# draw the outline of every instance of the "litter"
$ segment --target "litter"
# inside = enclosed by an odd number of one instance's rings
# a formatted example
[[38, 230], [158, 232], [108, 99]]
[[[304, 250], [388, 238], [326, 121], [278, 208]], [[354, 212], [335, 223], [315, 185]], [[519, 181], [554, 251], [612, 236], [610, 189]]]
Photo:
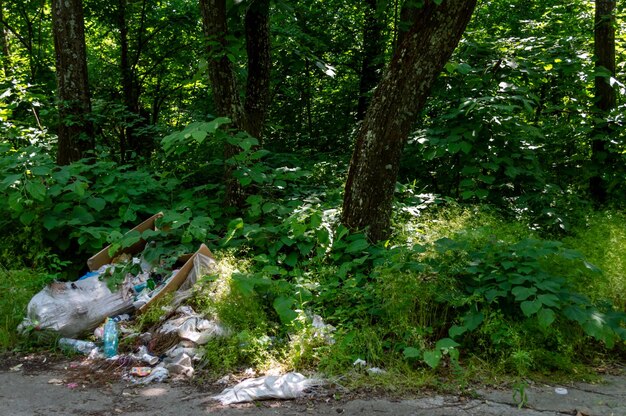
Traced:
[[96, 344], [92, 342], [75, 339], [69, 338], [59, 338], [58, 343], [59, 347], [76, 352], [78, 352], [89, 355], [93, 350], [98, 348]]
[[180, 338], [189, 340], [200, 345], [206, 344], [212, 338], [228, 335], [228, 331], [217, 322], [212, 322], [202, 317], [204, 316], [197, 314], [190, 306], [182, 306], [175, 311], [182, 315], [177, 318], [171, 319], [165, 322], [158, 331], [165, 334], [174, 332], [178, 334]]
[[147, 376], [142, 378], [137, 378], [131, 377], [131, 381], [135, 384], [148, 384], [154, 382], [162, 382], [169, 377], [169, 373], [167, 369], [163, 367], [157, 367], [152, 369], [151, 373]]
[[359, 358], [354, 361], [353, 366], [359, 366], [363, 367], [367, 365], [367, 362], [364, 360]]
[[305, 396], [305, 391], [309, 388], [323, 384], [321, 380], [307, 378], [299, 373], [291, 372], [281, 376], [268, 376], [244, 380], [233, 387], [225, 389], [221, 394], [211, 397], [223, 405], [269, 399], [293, 399]]
[[99, 280], [96, 276], [73, 282], [56, 282], [46, 287], [32, 298], [27, 307], [27, 316], [18, 328], [23, 331], [30, 327], [38, 329], [50, 329], [57, 332], [65, 337], [74, 338], [86, 331], [94, 330], [106, 317], [129, 312], [133, 309], [130, 301], [123, 299], [120, 293], [112, 293], [104, 282]]
[[568, 394], [568, 390], [566, 388], [558, 387], [556, 388], [555, 389], [555, 393], [561, 395], [566, 395]]

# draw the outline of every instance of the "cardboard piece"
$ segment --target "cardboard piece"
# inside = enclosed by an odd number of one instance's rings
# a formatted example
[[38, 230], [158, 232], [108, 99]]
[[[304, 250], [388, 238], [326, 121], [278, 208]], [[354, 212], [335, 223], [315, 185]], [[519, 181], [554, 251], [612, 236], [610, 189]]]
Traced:
[[179, 261], [187, 256], [187, 259], [181, 267], [176, 275], [169, 280], [166, 285], [161, 288], [159, 292], [154, 295], [151, 300], [137, 310], [137, 313], [141, 314], [146, 310], [151, 303], [159, 299], [167, 293], [177, 290], [185, 281], [194, 265], [194, 259], [198, 254], [202, 254], [213, 259], [213, 256], [211, 252], [205, 244], [201, 244], [199, 250], [189, 257], [188, 255], [179, 257]]
[[[113, 257], [123, 253], [136, 254], [142, 251], [146, 244], [146, 240], [141, 240], [130, 247], [129, 247], [120, 251], [113, 256], [109, 255], [110, 244], [99, 252], [87, 260], [87, 264], [91, 272], [97, 270], [102, 266], [111, 263]], [[155, 223], [156, 219], [162, 217], [164, 213], [159, 212], [141, 223], [128, 232], [137, 231], [141, 233], [150, 229], [155, 230], [156, 228]]]
[[[172, 278], [149, 301], [137, 310], [136, 313], [141, 313], [145, 311], [151, 303], [159, 299], [167, 293], [175, 291], [184, 283], [193, 267], [195, 258], [198, 254], [202, 254], [211, 258], [214, 258], [211, 252], [205, 244], [201, 244], [200, 248], [195, 253], [183, 255], [178, 258], [178, 263], [185, 262], [179, 269], [178, 273]], [[148, 241], [141, 240], [130, 247], [123, 249], [111, 256], [109, 253], [110, 245], [88, 259], [87, 264], [91, 271], [98, 270], [102, 265], [110, 264], [113, 257], [125, 253], [133, 255], [141, 252]], [[137, 231], [142, 232], [151, 229], [156, 229], [155, 223], [156, 219], [163, 216], [163, 213], [159, 212], [141, 223], [128, 232]]]

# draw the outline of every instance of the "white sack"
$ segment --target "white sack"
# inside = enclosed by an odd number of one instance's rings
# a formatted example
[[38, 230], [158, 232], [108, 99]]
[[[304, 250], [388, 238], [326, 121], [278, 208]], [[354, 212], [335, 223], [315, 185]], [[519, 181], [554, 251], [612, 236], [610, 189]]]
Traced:
[[211, 398], [221, 402], [222, 405], [268, 399], [292, 399], [304, 396], [304, 391], [308, 388], [322, 384], [320, 380], [313, 379], [309, 379], [299, 373], [291, 372], [281, 376], [268, 376], [244, 380], [232, 388], [228, 388], [218, 395]]

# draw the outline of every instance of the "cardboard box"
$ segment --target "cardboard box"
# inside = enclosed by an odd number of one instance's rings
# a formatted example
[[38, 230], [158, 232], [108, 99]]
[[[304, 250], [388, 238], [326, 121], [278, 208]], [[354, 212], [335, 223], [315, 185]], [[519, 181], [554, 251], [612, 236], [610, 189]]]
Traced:
[[[137, 314], [145, 311], [151, 303], [159, 299], [167, 293], [175, 291], [182, 285], [187, 278], [194, 265], [194, 259], [198, 254], [202, 254], [213, 259], [213, 255], [205, 244], [201, 244], [199, 249], [195, 253], [184, 255], [178, 258], [178, 263], [184, 263], [180, 267], [178, 273], [172, 278], [148, 302], [137, 310]], [[91, 271], [98, 270], [102, 265], [110, 264], [113, 257], [125, 253], [133, 255], [140, 253], [145, 248], [147, 241], [141, 240], [130, 247], [123, 249], [111, 256], [109, 253], [110, 245], [88, 259], [87, 264]], [[164, 213], [157, 213], [141, 223], [128, 232], [137, 231], [142, 232], [151, 229], [156, 229], [155, 223], [156, 219], [162, 217]]]
[[[146, 240], [141, 240], [130, 247], [129, 247], [120, 251], [113, 256], [109, 256], [110, 245], [106, 247], [96, 254], [87, 260], [87, 264], [91, 272], [97, 270], [102, 266], [111, 263], [113, 257], [120, 254], [125, 253], [133, 255], [142, 251], [146, 244]], [[141, 233], [149, 229], [156, 230], [155, 222], [157, 218], [163, 217], [163, 213], [159, 212], [141, 223], [128, 232], [137, 231]]]

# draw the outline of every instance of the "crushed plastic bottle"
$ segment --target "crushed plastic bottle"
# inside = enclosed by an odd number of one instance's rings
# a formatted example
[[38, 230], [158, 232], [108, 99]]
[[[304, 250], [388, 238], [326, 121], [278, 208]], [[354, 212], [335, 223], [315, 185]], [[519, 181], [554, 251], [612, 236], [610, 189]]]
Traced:
[[119, 340], [118, 336], [118, 332], [117, 323], [113, 319], [107, 318], [104, 329], [103, 342], [104, 340], [104, 353], [105, 357], [109, 358], [113, 357], [117, 355], [118, 345]]
[[95, 343], [88, 341], [81, 340], [69, 338], [61, 338], [57, 341], [59, 346], [64, 349], [82, 353], [85, 354], [90, 354], [92, 350], [96, 349], [97, 347]]

